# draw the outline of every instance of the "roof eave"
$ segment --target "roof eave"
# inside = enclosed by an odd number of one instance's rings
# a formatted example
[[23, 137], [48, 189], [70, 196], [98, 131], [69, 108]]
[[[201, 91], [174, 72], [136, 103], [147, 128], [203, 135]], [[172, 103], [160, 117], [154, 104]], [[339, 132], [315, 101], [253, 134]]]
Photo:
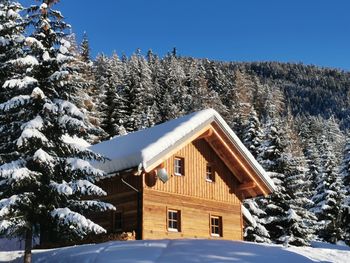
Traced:
[[247, 151], [243, 150], [244, 145], [241, 143], [242, 145], [239, 144], [236, 139], [232, 136], [231, 132], [227, 128], [228, 126], [221, 117], [219, 118], [218, 119], [215, 115], [214, 119], [215, 123], [220, 126], [220, 127], [225, 134], [235, 146], [238, 151], [239, 151], [241, 155], [245, 160], [252, 167], [254, 171], [264, 183], [269, 192], [269, 194], [273, 192], [275, 189], [275, 187], [272, 181], [270, 182], [266, 179], [267, 175], [264, 169], [256, 162], [256, 163], [252, 162], [252, 158], [254, 158], [250, 153], [250, 156], [247, 155]]

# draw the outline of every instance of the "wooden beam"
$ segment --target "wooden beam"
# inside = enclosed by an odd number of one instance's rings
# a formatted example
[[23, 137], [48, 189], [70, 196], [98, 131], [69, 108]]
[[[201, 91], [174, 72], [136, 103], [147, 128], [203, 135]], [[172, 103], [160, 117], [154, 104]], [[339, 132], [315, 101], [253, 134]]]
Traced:
[[212, 137], [207, 137], [205, 139], [215, 152], [224, 163], [227, 167], [237, 179], [239, 182], [243, 182], [244, 179], [241, 174], [232, 163], [232, 159], [229, 159], [225, 153], [221, 150], [220, 149], [217, 144], [219, 143], [214, 141], [216, 140], [212, 140]]
[[212, 136], [213, 132], [214, 131], [210, 128], [198, 137], [195, 139], [197, 140], [206, 138]]
[[239, 157], [231, 148], [221, 136], [214, 128], [213, 131], [213, 136], [216, 136], [220, 141], [220, 142], [226, 149], [230, 154], [243, 170], [248, 177], [254, 182], [255, 182], [257, 186], [265, 197], [266, 195], [267, 197], [268, 193], [264, 188], [263, 186], [259, 184], [255, 177], [249, 170], [246, 165], [246, 164], [243, 163]]
[[251, 181], [243, 183], [238, 186], [238, 190], [241, 191], [251, 189], [256, 187], [257, 186], [255, 182], [254, 181]]

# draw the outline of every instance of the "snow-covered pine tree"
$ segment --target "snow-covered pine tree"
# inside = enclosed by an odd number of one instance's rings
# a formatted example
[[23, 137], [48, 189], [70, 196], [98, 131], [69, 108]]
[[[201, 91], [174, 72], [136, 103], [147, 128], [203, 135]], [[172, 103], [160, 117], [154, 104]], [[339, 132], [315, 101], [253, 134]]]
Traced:
[[[204, 68], [201, 63], [196, 61], [193, 59], [186, 59], [186, 65], [185, 70], [186, 78], [185, 85], [189, 95], [188, 96], [190, 103], [183, 105], [184, 110], [187, 112], [197, 111], [205, 108], [209, 108], [210, 100], [209, 92], [207, 84], [207, 80], [205, 78], [205, 72]], [[185, 108], [185, 106], [189, 106], [189, 108]]]
[[264, 208], [266, 214], [265, 221], [265, 226], [269, 233], [273, 242], [286, 244], [299, 245], [307, 245], [312, 237], [313, 232], [309, 228], [310, 224], [309, 222], [313, 219], [312, 214], [307, 211], [306, 206], [308, 200], [304, 198], [303, 185], [305, 178], [305, 165], [301, 151], [298, 154], [295, 149], [297, 143], [293, 138], [288, 120], [282, 123], [277, 116], [270, 117], [266, 131], [267, 139], [263, 145], [258, 158], [265, 169], [270, 172], [271, 177], [276, 185], [276, 189], [269, 197], [259, 199], [259, 206]]
[[215, 62], [207, 60], [205, 60], [205, 64], [204, 64], [206, 71], [206, 77], [208, 84], [207, 83], [209, 90], [214, 91], [220, 96], [224, 95], [225, 88], [224, 83], [224, 75], [220, 68], [217, 67]]
[[[184, 105], [184, 107], [187, 112], [191, 112], [196, 111], [207, 108], [213, 108], [221, 114], [226, 115], [226, 109], [221, 100], [218, 93], [214, 90], [210, 90], [208, 84], [208, 80], [206, 77], [206, 72], [203, 61], [196, 61], [192, 59], [186, 59], [189, 63], [188, 69], [186, 66], [186, 75], [187, 79], [186, 84], [189, 95], [187, 98], [192, 102], [188, 105]], [[185, 106], [190, 106], [186, 109]]]
[[310, 211], [314, 212], [318, 219], [319, 223], [317, 233], [320, 238], [328, 242], [335, 243], [343, 238], [343, 235], [341, 227], [341, 207], [344, 197], [344, 188], [342, 184], [342, 181], [338, 173], [337, 161], [333, 149], [326, 136], [321, 136], [319, 144], [321, 155], [321, 163], [322, 167], [321, 174], [316, 179], [316, 190], [312, 199], [314, 203], [314, 207]]
[[243, 136], [242, 140], [245, 145], [256, 159], [259, 154], [263, 141], [263, 132], [260, 121], [256, 112], [254, 108], [252, 107], [251, 107], [249, 116], [247, 121], [244, 126]]
[[341, 166], [341, 174], [345, 188], [345, 196], [344, 200], [342, 204], [342, 219], [341, 223], [344, 235], [344, 239], [347, 244], [350, 245], [350, 136], [348, 133], [346, 143], [344, 149], [343, 158]]
[[[72, 91], [70, 97], [73, 103], [82, 111], [86, 114], [89, 120], [94, 126], [99, 127], [99, 114], [93, 101], [92, 95], [95, 88], [95, 77], [93, 73], [92, 66], [93, 65], [92, 61], [86, 61], [81, 52], [74, 33], [68, 35], [63, 38], [70, 43], [70, 47], [68, 49], [69, 52], [75, 59], [69, 62], [70, 76], [69, 80], [66, 84], [67, 90], [70, 86]], [[88, 139], [88, 143], [95, 143], [101, 139], [101, 137], [106, 137], [102, 133], [98, 136], [92, 135]]]
[[162, 95], [158, 103], [158, 107], [163, 120], [173, 119], [186, 114], [186, 110], [183, 108], [188, 108], [190, 100], [188, 94], [185, 83], [186, 79], [186, 75], [183, 67], [180, 61], [181, 58], [169, 54], [162, 60], [164, 69], [164, 83], [162, 91]]
[[70, 76], [69, 62], [74, 59], [68, 51], [70, 44], [64, 38], [64, 31], [68, 25], [64, 23], [61, 13], [50, 8], [55, 4], [56, 0], [45, 0], [40, 6], [34, 5], [29, 8], [31, 22], [34, 28], [33, 35], [25, 40], [30, 45], [26, 51], [26, 57], [13, 60], [13, 64], [24, 71], [33, 84], [24, 89], [19, 86], [8, 88], [9, 94], [13, 91], [13, 96], [9, 96], [9, 100], [0, 105], [0, 136], [6, 144], [1, 144], [1, 154], [4, 158], [0, 168], [0, 233], [9, 236], [22, 236], [25, 240], [25, 251], [24, 262], [31, 262], [32, 237], [35, 232], [39, 231], [43, 233], [52, 227], [63, 235], [67, 234], [64, 239], [81, 238], [90, 233], [103, 233], [105, 230], [82, 215], [83, 211], [105, 211], [115, 208], [111, 205], [97, 200], [86, 200], [86, 196], [101, 196], [107, 193], [93, 183], [104, 176], [103, 172], [92, 167], [86, 159], [101, 159], [100, 156], [86, 149], [87, 144], [83, 137], [95, 130], [80, 110], [69, 101], [72, 90], [65, 88]]
[[24, 57], [23, 48], [25, 38], [23, 34], [24, 32], [25, 22], [19, 12], [24, 8], [17, 2], [5, 0], [0, 2], [0, 104], [9, 98], [8, 91], [12, 89], [17, 85], [23, 88], [31, 82], [28, 78], [23, 79], [21, 75], [21, 69], [18, 69], [11, 61]]
[[244, 240], [249, 241], [260, 243], [271, 243], [270, 235], [265, 227], [266, 219], [267, 215], [265, 211], [259, 207], [261, 203], [259, 202], [259, 198], [255, 198], [257, 199], [249, 199], [244, 202], [244, 206], [248, 209], [252, 216], [256, 224], [247, 226], [244, 230]]
[[108, 135], [109, 138], [116, 135], [125, 134], [125, 130], [124, 126], [128, 119], [128, 105], [129, 103], [126, 98], [125, 91], [125, 87], [123, 83], [123, 76], [122, 76], [124, 65], [120, 60], [115, 53], [110, 59], [103, 55], [98, 56], [95, 64], [96, 90], [96, 94], [94, 94], [95, 100], [98, 105], [97, 109], [100, 113], [100, 118], [101, 126]]
[[164, 85], [165, 81], [164, 70], [162, 63], [158, 56], [154, 54], [150, 49], [147, 53], [147, 60], [151, 73], [152, 84], [154, 92], [154, 105], [157, 113], [154, 117], [154, 122], [156, 123], [160, 123], [165, 121], [167, 120], [162, 118], [164, 118], [164, 114], [160, 111], [160, 105], [161, 105], [163, 101]]
[[245, 72], [241, 72], [239, 69], [234, 72], [234, 81], [233, 85], [228, 91], [226, 100], [230, 101], [228, 106], [227, 106], [230, 117], [229, 124], [235, 132], [239, 138], [243, 138], [243, 134], [244, 124], [247, 120], [249, 115], [250, 109], [252, 105], [253, 83], [249, 77]]
[[294, 152], [285, 156], [286, 162], [286, 166], [284, 171], [285, 177], [284, 184], [287, 192], [291, 198], [288, 202], [289, 206], [289, 209], [287, 213], [286, 224], [284, 231], [283, 242], [288, 244], [300, 246], [310, 245], [308, 244], [314, 237], [314, 225], [316, 221], [316, 216], [307, 209], [312, 202], [307, 198], [308, 186], [306, 175], [306, 162], [303, 155]]
[[80, 54], [83, 62], [88, 63], [92, 62], [91, 61], [90, 52], [90, 47], [88, 37], [86, 32], [84, 32], [81, 44], [80, 45]]
[[281, 242], [280, 238], [284, 236], [284, 228], [286, 224], [287, 213], [288, 213], [290, 207], [288, 202], [291, 198], [289, 194], [288, 194], [284, 185], [285, 176], [283, 172], [285, 167], [284, 158], [284, 150], [287, 146], [287, 141], [282, 139], [283, 132], [281, 122], [276, 115], [275, 117], [269, 119], [264, 129], [265, 134], [264, 137], [264, 142], [262, 145], [258, 159], [259, 162], [269, 174], [276, 187], [275, 191], [268, 197], [259, 199], [258, 204], [264, 211], [266, 213], [263, 219], [266, 227], [273, 242]]
[[316, 180], [320, 174], [322, 169], [321, 165], [320, 152], [317, 146], [317, 142], [322, 133], [323, 127], [323, 123], [321, 119], [317, 117], [305, 116], [299, 116], [296, 120], [296, 125], [298, 128], [299, 137], [301, 141], [304, 154], [307, 164], [307, 179], [309, 183], [309, 193], [307, 197], [310, 198], [314, 195], [316, 187]]
[[[256, 223], [254, 226], [249, 226], [245, 228], [245, 240], [250, 241], [256, 242], [271, 243], [270, 236], [264, 225], [265, 225], [267, 215], [265, 211], [264, 212], [264, 207], [260, 208], [261, 204], [262, 204], [259, 196], [258, 198], [246, 200], [244, 203], [245, 207], [247, 208], [252, 215]], [[263, 143], [263, 131], [259, 120], [256, 112], [252, 106], [249, 117], [245, 125], [243, 133], [243, 142], [256, 159], [259, 154]]]
[[127, 87], [126, 94], [129, 105], [128, 109], [129, 119], [125, 125], [126, 131], [134, 131], [144, 129], [153, 126], [155, 123], [155, 117], [157, 114], [157, 110], [154, 98], [155, 95], [152, 83], [151, 71], [145, 58], [141, 53], [142, 52], [138, 49], [131, 57], [128, 63], [128, 74]]
[[[289, 143], [285, 151], [287, 154], [286, 163], [287, 163], [285, 171], [286, 178], [285, 179], [285, 185], [287, 190], [292, 198], [289, 203], [291, 208], [288, 222], [289, 224], [286, 230], [290, 243], [296, 245], [306, 245], [314, 238], [315, 228], [317, 218], [309, 209], [312, 205], [310, 189], [311, 181], [308, 172], [307, 160], [303, 152], [302, 144], [297, 131], [294, 125], [295, 121], [289, 110], [286, 117], [287, 120], [285, 129]], [[296, 216], [293, 217], [292, 210]]]
[[115, 120], [114, 129], [112, 136], [126, 134], [125, 124], [127, 123], [129, 117], [128, 114], [128, 106], [129, 102], [127, 100], [127, 90], [125, 86], [125, 80], [124, 73], [126, 69], [125, 63], [120, 60], [117, 54], [113, 54], [110, 62], [113, 74], [113, 78], [116, 84], [116, 88], [115, 93], [112, 97], [113, 97], [113, 101], [114, 109], [111, 117]]

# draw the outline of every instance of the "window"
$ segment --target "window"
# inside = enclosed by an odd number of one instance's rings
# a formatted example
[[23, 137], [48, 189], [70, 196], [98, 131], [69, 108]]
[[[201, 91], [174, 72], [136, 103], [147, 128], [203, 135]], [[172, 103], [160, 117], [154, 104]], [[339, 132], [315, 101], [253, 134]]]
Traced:
[[180, 215], [181, 215], [179, 210], [168, 210], [168, 230], [170, 231], [179, 232], [181, 231], [180, 226]]
[[210, 226], [211, 236], [215, 236], [220, 237], [222, 236], [222, 218], [219, 216], [210, 216]]
[[178, 176], [184, 175], [184, 158], [176, 157], [175, 156], [174, 163], [174, 174], [176, 175], [180, 175]]
[[215, 174], [211, 165], [207, 164], [206, 169], [206, 181], [210, 182], [214, 182], [215, 180]]

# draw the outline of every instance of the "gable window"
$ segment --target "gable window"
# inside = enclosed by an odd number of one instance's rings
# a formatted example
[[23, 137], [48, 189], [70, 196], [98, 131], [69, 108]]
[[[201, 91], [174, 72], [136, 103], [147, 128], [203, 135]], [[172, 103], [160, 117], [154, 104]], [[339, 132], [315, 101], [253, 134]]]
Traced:
[[210, 226], [211, 236], [221, 237], [222, 235], [222, 217], [218, 216], [210, 216]]
[[215, 180], [215, 176], [212, 166], [209, 164], [207, 164], [206, 167], [206, 181], [210, 182], [214, 182]]
[[175, 157], [174, 162], [174, 174], [180, 176], [184, 175], [184, 159], [185, 158]]
[[181, 212], [178, 210], [168, 210], [167, 220], [168, 222], [168, 231], [180, 232], [181, 230], [180, 226], [181, 222]]

